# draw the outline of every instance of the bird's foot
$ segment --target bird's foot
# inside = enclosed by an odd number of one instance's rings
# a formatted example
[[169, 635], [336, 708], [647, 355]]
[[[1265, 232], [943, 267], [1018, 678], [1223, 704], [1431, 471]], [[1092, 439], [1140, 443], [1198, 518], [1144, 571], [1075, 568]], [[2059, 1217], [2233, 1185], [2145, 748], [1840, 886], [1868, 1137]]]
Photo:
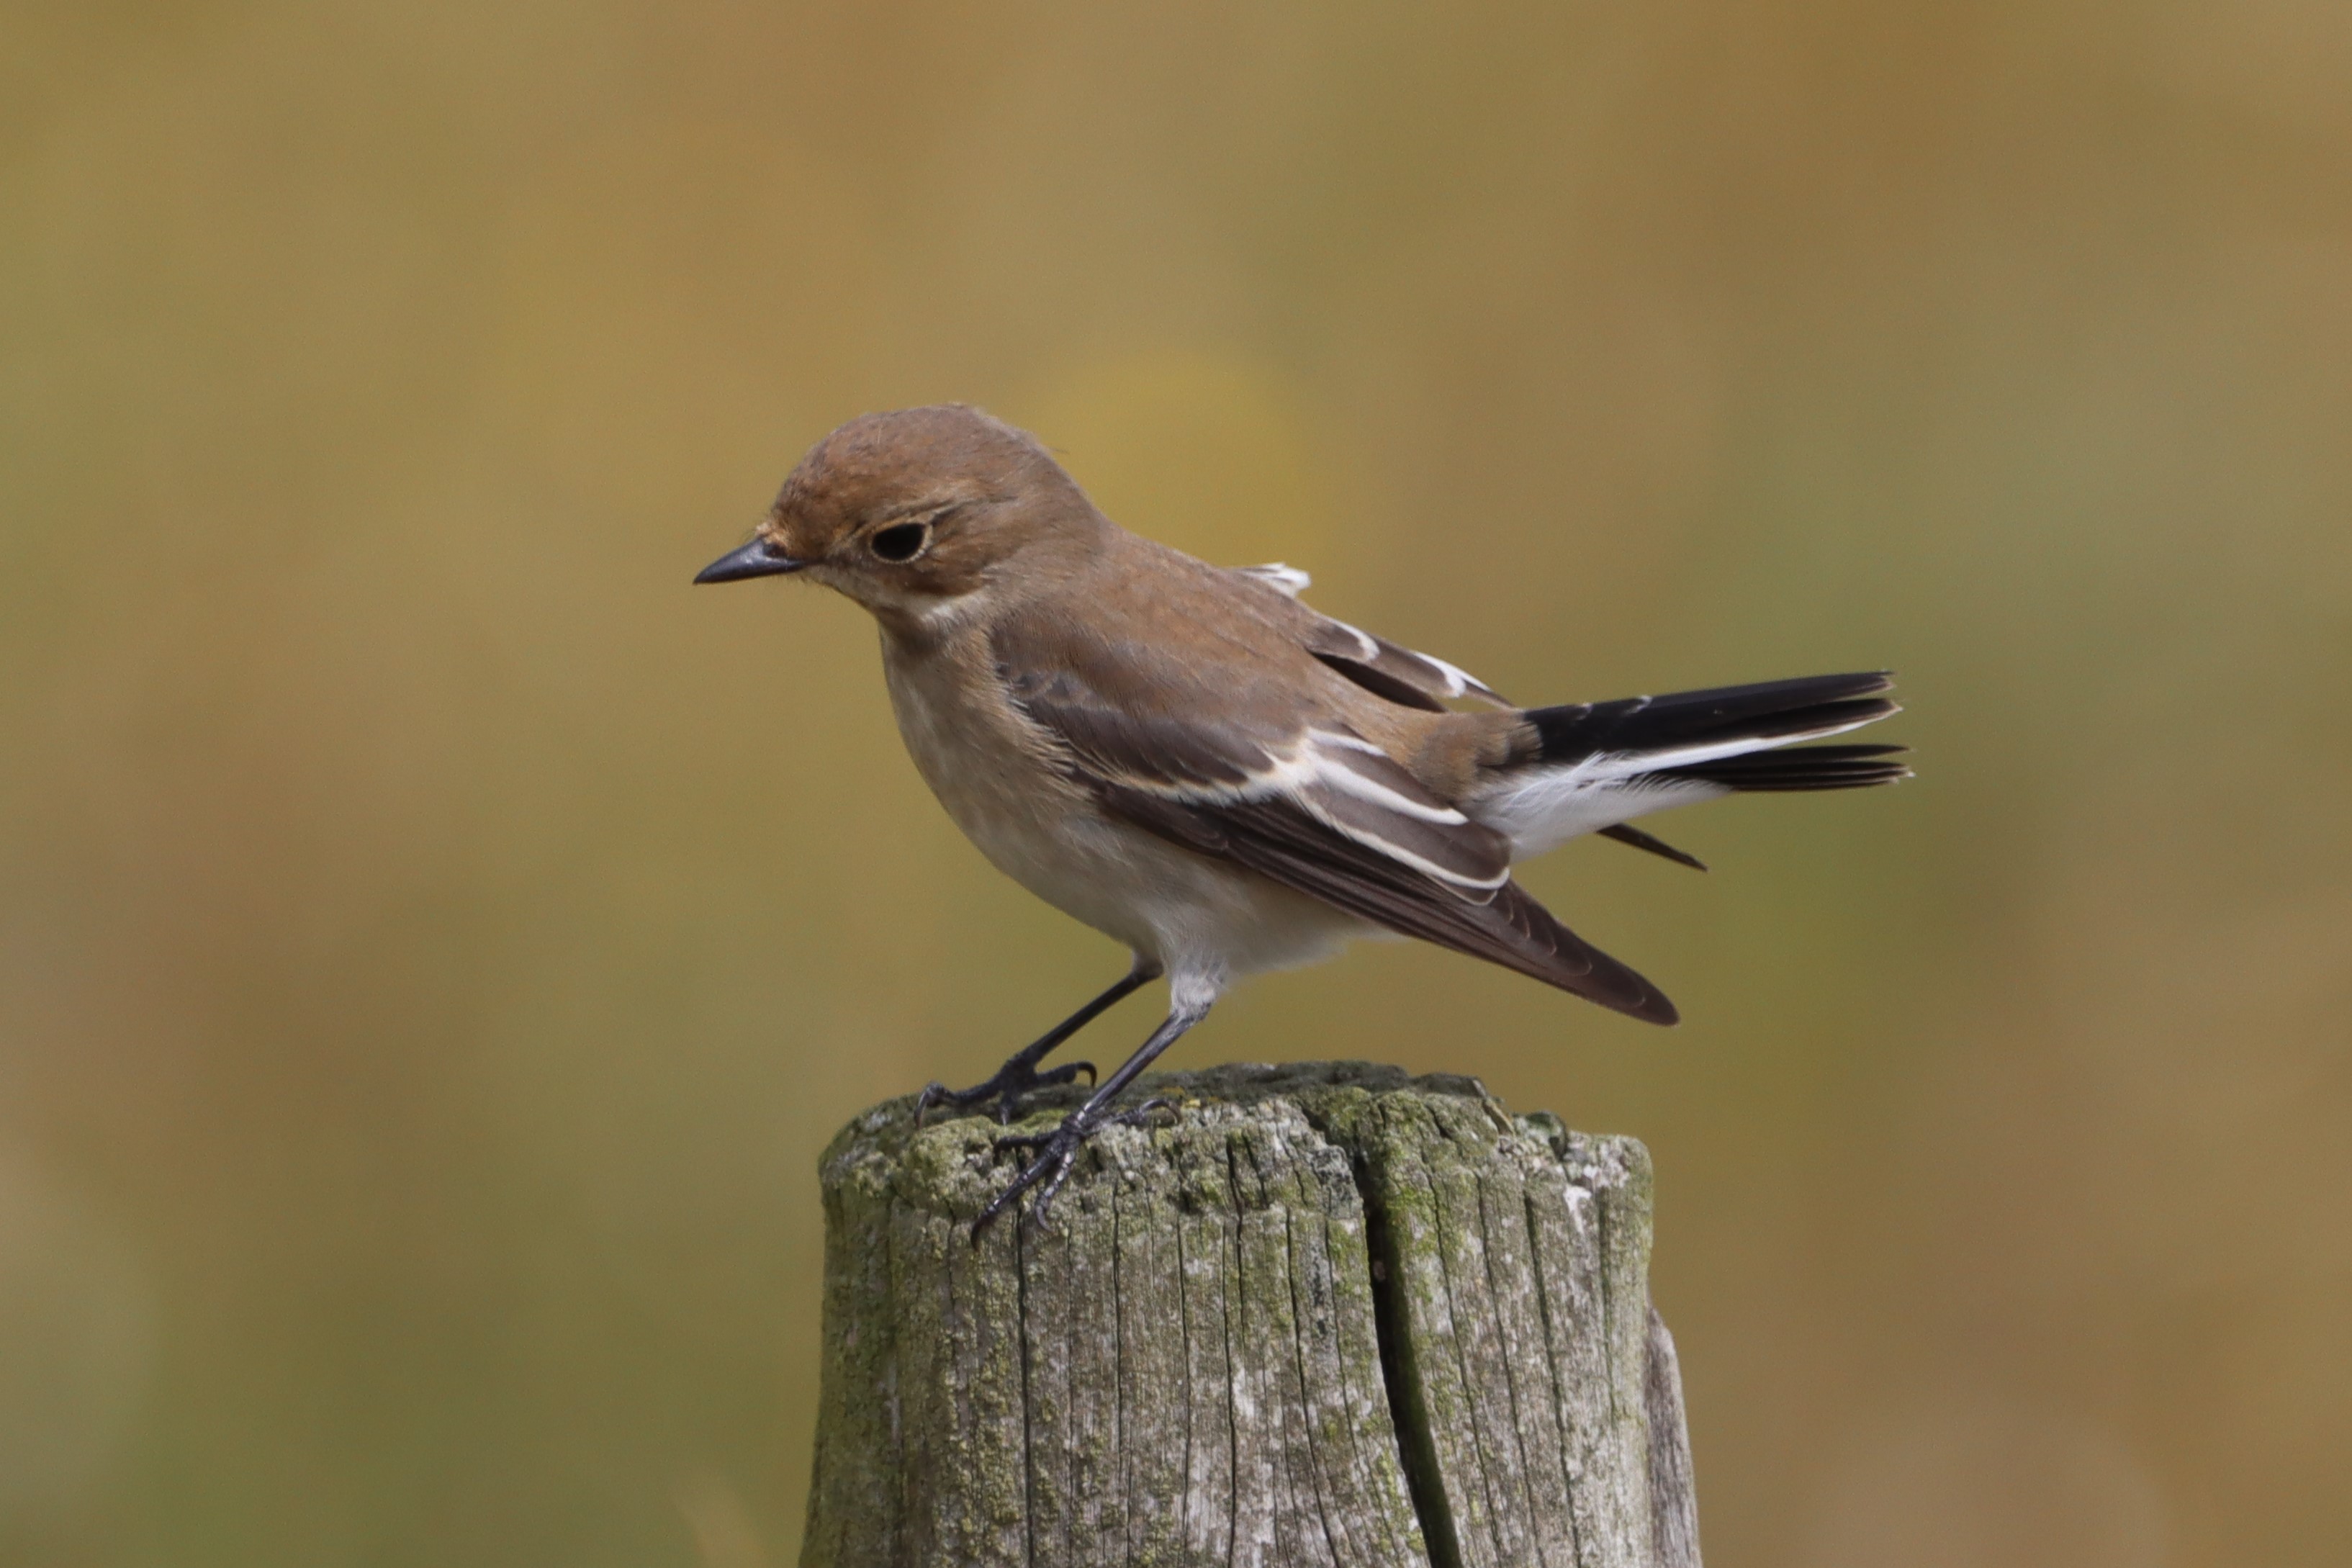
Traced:
[[1014, 1205], [1022, 1193], [1043, 1180], [1045, 1184], [1029, 1209], [1029, 1216], [1041, 1229], [1046, 1227], [1051, 1203], [1071, 1173], [1084, 1142], [1106, 1127], [1141, 1125], [1153, 1111], [1168, 1107], [1170, 1100], [1156, 1097], [1119, 1112], [1081, 1106], [1048, 1133], [1003, 1136], [995, 1141], [995, 1150], [1034, 1149], [1038, 1155], [983, 1210], [972, 1226], [973, 1239], [1006, 1208]]
[[1082, 1072], [1090, 1087], [1096, 1080], [1096, 1068], [1091, 1061], [1071, 1061], [1039, 1074], [1033, 1060], [1024, 1053], [1008, 1059], [990, 1079], [965, 1090], [951, 1090], [935, 1080], [926, 1086], [918, 1096], [915, 1110], [916, 1125], [921, 1128], [929, 1110], [940, 1106], [961, 1111], [994, 1100], [996, 1118], [1001, 1124], [1010, 1124], [1019, 1115], [1024, 1096], [1038, 1089], [1073, 1083]]

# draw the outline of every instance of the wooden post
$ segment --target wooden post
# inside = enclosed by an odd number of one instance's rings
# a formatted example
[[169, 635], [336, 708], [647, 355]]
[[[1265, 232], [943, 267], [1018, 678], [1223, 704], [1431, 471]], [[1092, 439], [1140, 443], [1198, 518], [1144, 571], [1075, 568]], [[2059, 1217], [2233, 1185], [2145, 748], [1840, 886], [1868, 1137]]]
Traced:
[[1178, 1101], [1152, 1128], [1106, 1131], [1055, 1202], [1049, 1231], [1001, 1219], [973, 1245], [970, 1222], [1017, 1167], [992, 1149], [997, 1124], [973, 1117], [914, 1129], [909, 1100], [868, 1110], [837, 1136], [822, 1164], [827, 1237], [822, 1397], [803, 1568], [1123, 1563], [1698, 1568], [1688, 1450], [1672, 1342], [1648, 1301], [1651, 1168], [1638, 1142], [1571, 1133], [1547, 1113], [1511, 1117], [1471, 1079], [1343, 1063], [1232, 1067], [1147, 1079], [1138, 1089]]

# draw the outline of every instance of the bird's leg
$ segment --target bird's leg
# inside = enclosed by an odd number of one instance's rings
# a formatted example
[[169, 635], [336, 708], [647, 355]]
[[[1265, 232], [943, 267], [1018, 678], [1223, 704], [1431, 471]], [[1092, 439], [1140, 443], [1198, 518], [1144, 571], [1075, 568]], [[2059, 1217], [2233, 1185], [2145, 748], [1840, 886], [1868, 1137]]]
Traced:
[[966, 1090], [951, 1090], [935, 1081], [926, 1086], [917, 1099], [916, 1121], [920, 1127], [929, 1110], [941, 1105], [961, 1110], [995, 1099], [999, 1123], [1010, 1123], [1017, 1114], [1023, 1095], [1041, 1087], [1071, 1083], [1082, 1070], [1092, 1085], [1097, 1074], [1092, 1062], [1072, 1062], [1041, 1074], [1035, 1070], [1039, 1061], [1102, 1013], [1160, 974], [1160, 965], [1139, 957], [1127, 975], [1036, 1040], [1009, 1058], [991, 1079]]
[[1209, 1004], [1203, 1001], [1180, 1003], [1141, 1047], [1052, 1131], [1042, 1135], [1015, 1135], [997, 1139], [996, 1149], [1036, 1149], [1037, 1156], [982, 1212], [973, 1225], [973, 1238], [1025, 1190], [1043, 1180], [1045, 1184], [1031, 1210], [1032, 1218], [1044, 1226], [1052, 1199], [1067, 1177], [1085, 1142], [1107, 1125], [1133, 1124], [1165, 1101], [1151, 1100], [1125, 1111], [1111, 1111], [1110, 1103], [1154, 1058], [1207, 1014]]

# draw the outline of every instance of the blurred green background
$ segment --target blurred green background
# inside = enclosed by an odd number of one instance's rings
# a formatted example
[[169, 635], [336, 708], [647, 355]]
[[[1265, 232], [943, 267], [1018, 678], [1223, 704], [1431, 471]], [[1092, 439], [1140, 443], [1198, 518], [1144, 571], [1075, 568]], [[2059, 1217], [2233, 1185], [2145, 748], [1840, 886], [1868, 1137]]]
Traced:
[[[741, 538], [806, 444], [860, 410], [961, 398], [1040, 431], [1116, 519], [1219, 562], [1307, 565], [1318, 606], [1463, 663], [1523, 700], [1563, 700], [1884, 664], [1899, 670], [1922, 779], [1876, 795], [1729, 802], [1657, 825], [1717, 868], [1703, 879], [1604, 842], [1572, 846], [1528, 878], [1574, 926], [1660, 980], [1690, 1021], [1660, 1033], [1439, 952], [1384, 946], [1245, 987], [1171, 1062], [1351, 1055], [1478, 1074], [1512, 1105], [1646, 1139], [1661, 1169], [1656, 1294], [1683, 1344], [1709, 1560], [1773, 1568], [2339, 1564], [2352, 1530], [2352, 13], [2326, 0], [1390, 5], [129, 4], [0, 10], [0, 1562], [52, 1565], [788, 1564], [796, 1548], [814, 1403], [820, 1147], [851, 1111], [933, 1077], [968, 1082], [1119, 971], [1121, 954], [992, 873], [926, 795], [895, 737], [865, 616], [796, 584], [693, 593], [689, 574]], [[1089, 1039], [1108, 1058], [1151, 1021], [1130, 1003]]]

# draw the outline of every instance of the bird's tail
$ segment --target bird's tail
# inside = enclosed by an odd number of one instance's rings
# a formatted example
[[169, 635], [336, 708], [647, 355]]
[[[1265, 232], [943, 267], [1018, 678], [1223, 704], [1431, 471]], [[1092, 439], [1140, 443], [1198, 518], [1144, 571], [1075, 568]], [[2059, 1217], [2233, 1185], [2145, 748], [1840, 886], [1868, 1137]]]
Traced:
[[1510, 837], [1517, 858], [1535, 854], [1585, 832], [1601, 832], [1687, 860], [1623, 824], [1651, 811], [1737, 792], [1843, 789], [1888, 783], [1908, 775], [1903, 764], [1886, 760], [1904, 748], [1851, 744], [1779, 749], [1843, 733], [1898, 712], [1897, 704], [1881, 695], [1892, 686], [1885, 671], [1815, 677], [1525, 711], [1538, 742], [1532, 752], [1503, 771], [1465, 807], [1477, 819]]

